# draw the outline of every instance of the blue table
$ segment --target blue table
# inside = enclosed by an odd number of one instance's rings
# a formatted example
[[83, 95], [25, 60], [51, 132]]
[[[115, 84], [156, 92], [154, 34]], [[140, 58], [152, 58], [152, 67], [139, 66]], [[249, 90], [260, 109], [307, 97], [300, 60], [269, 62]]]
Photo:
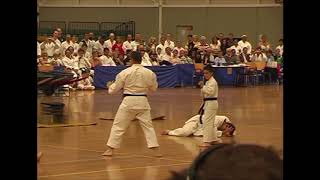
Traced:
[[[192, 81], [194, 68], [194, 64], [179, 64], [174, 66], [147, 66], [147, 68], [153, 71], [157, 76], [158, 83], [160, 88], [169, 87], [176, 87], [177, 85], [190, 86], [192, 85]], [[108, 81], [115, 80], [117, 74], [126, 68], [126, 66], [95, 66], [94, 85], [98, 88], [105, 88], [105, 86]], [[217, 67], [213, 66], [214, 70], [214, 76], [217, 81], [219, 85], [233, 85], [236, 77], [239, 72], [243, 71], [244, 67], [231, 67], [221, 66]]]

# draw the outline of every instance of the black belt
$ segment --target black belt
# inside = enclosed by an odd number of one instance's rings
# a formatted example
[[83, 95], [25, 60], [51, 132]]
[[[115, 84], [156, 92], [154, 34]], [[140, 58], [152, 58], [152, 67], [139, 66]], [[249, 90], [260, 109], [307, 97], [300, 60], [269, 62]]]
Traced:
[[147, 95], [145, 94], [123, 94], [123, 98], [129, 96], [143, 96], [147, 97]]
[[202, 119], [203, 113], [204, 115], [204, 110], [205, 101], [212, 101], [217, 100], [217, 97], [212, 97], [214, 98], [204, 98], [203, 100], [204, 102], [203, 102], [201, 107], [200, 108], [198, 112], [199, 115], [200, 113], [200, 124], [203, 124]]

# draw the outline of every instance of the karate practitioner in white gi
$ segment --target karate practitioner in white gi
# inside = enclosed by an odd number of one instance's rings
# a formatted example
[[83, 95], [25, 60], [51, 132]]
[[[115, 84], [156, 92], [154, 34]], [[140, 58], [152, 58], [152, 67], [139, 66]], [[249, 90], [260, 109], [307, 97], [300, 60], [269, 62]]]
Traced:
[[131, 52], [131, 62], [132, 66], [120, 72], [116, 77], [115, 83], [108, 85], [108, 91], [110, 94], [114, 94], [122, 89], [123, 89], [124, 98], [116, 114], [111, 130], [107, 144], [107, 150], [102, 154], [105, 156], [112, 156], [114, 148], [120, 148], [120, 146], [123, 134], [125, 133], [131, 122], [133, 120], [136, 118], [138, 119], [145, 136], [148, 148], [154, 151], [154, 156], [158, 157], [162, 156], [159, 150], [159, 146], [156, 135], [155, 131], [152, 124], [150, 112], [151, 109], [148, 100], [146, 96], [148, 91], [156, 91], [158, 86], [156, 75], [152, 71], [142, 66], [141, 63], [142, 58], [139, 52]]
[[205, 84], [201, 81], [198, 83], [201, 88], [201, 93], [203, 97], [203, 103], [199, 111], [200, 117], [200, 123], [203, 124], [203, 143], [199, 146], [202, 147], [206, 147], [219, 143], [219, 139], [217, 137], [217, 128], [216, 128], [214, 123], [216, 114], [218, 109], [218, 100], [217, 102], [218, 94], [218, 85], [216, 81], [213, 77], [213, 69], [211, 65], [207, 65], [209, 66], [204, 67], [203, 74], [204, 72], [204, 77], [206, 81]]
[[[196, 115], [187, 120], [182, 128], [178, 128], [173, 130], [166, 130], [161, 134], [164, 135], [174, 136], [187, 137], [192, 135], [195, 136], [203, 136], [203, 127], [201, 123], [200, 125], [200, 115]], [[224, 116], [219, 116], [217, 115], [214, 122], [217, 134], [217, 137], [225, 136], [228, 137], [235, 135], [235, 127], [231, 122], [228, 117]]]

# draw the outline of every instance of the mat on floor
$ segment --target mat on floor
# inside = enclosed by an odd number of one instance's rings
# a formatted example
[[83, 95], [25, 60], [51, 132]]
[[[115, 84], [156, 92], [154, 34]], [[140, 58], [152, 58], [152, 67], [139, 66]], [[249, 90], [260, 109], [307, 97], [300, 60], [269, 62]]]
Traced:
[[84, 123], [74, 122], [76, 123], [60, 124], [42, 124], [38, 123], [37, 126], [39, 128], [48, 128], [63, 127], [67, 127], [82, 126], [86, 126], [97, 125], [97, 122], [82, 122]]
[[[151, 119], [153, 120], [165, 120], [166, 119], [165, 116], [156, 116]], [[113, 118], [98, 118], [101, 120], [111, 120], [111, 121], [115, 119]], [[133, 119], [136, 120], [138, 119]]]

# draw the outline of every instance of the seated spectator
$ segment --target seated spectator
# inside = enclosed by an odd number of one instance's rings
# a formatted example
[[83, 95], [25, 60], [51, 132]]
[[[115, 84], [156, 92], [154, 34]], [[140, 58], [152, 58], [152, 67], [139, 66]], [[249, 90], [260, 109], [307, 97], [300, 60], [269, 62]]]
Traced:
[[103, 54], [104, 46], [104, 42], [106, 41], [106, 37], [107, 36], [103, 35], [101, 36], [100, 36], [96, 42], [95, 41], [94, 48], [97, 52], [98, 50], [98, 53], [102, 55]]
[[224, 56], [227, 52], [226, 51], [228, 48], [227, 40], [226, 39], [222, 39], [220, 49], [221, 47], [221, 50], [223, 53]]
[[[160, 45], [159, 43], [156, 47], [158, 56], [159, 55], [165, 55], [165, 44], [164, 46], [165, 42], [165, 37], [161, 37], [160, 40]], [[158, 51], [159, 47], [161, 50], [161, 51], [159, 54]]]
[[92, 84], [90, 78], [91, 78], [90, 75], [90, 69], [84, 68], [82, 68], [80, 69], [81, 73], [81, 78], [86, 78], [82, 80], [77, 82], [77, 89], [82, 90], [94, 90], [95, 88]]
[[246, 47], [244, 47], [242, 51], [242, 53], [240, 53], [239, 58], [241, 63], [244, 63], [251, 62], [251, 58], [249, 53], [248, 55], [248, 48]]
[[78, 56], [79, 57], [75, 58], [75, 60], [78, 64], [79, 69], [83, 68], [90, 69], [91, 67], [91, 65], [88, 59], [84, 56], [85, 52], [84, 50], [80, 48], [78, 51]]
[[271, 49], [269, 49], [266, 54], [267, 60], [267, 62], [274, 62], [274, 58], [273, 53]]
[[165, 50], [166, 54], [161, 57], [163, 59], [160, 59], [160, 63], [158, 64], [163, 65], [172, 65], [172, 55], [171, 51], [172, 51], [170, 47], [166, 47]]
[[241, 36], [242, 40], [239, 41], [238, 44], [243, 51], [244, 46], [245, 48], [246, 46], [248, 50], [248, 54], [253, 54], [251, 52], [252, 48], [251, 43], [247, 41], [247, 35], [243, 35]]
[[95, 51], [92, 52], [92, 56], [89, 61], [91, 65], [91, 69], [93, 70], [96, 66], [98, 66], [102, 65], [102, 63], [99, 57], [99, 55], [98, 51], [93, 50]]
[[176, 44], [172, 41], [171, 40], [171, 34], [169, 33], [167, 33], [166, 38], [164, 45], [165, 49], [167, 47], [171, 47], [169, 48], [174, 49], [175, 45]]
[[149, 38], [147, 46], [147, 49], [151, 50], [151, 51], [156, 49], [157, 44], [158, 46], [156, 38], [152, 36], [152, 37]]
[[218, 57], [219, 52], [221, 51], [220, 46], [219, 42], [218, 44], [218, 39], [215, 35], [212, 39], [212, 44], [211, 42], [210, 47], [212, 50], [212, 54], [214, 57], [214, 58]]
[[262, 50], [259, 46], [257, 49], [256, 47], [256, 50], [252, 57], [251, 56], [251, 61], [265, 61], [266, 63], [267, 59], [267, 58], [265, 54], [261, 52], [263, 51]]
[[132, 41], [132, 45], [133, 51], [137, 51], [138, 44], [139, 45], [145, 45], [142, 39], [142, 37], [140, 33], [136, 33], [135, 36], [135, 38], [133, 42]]
[[151, 51], [149, 55], [151, 61], [153, 66], [158, 66], [159, 65], [159, 61], [157, 53], [155, 51]]
[[283, 162], [278, 153], [277, 154], [273, 148], [267, 148], [262, 146], [245, 144], [221, 144], [212, 146], [200, 153], [195, 159], [189, 169], [183, 170], [180, 172], [171, 172], [172, 176], [167, 180], [184, 180], [188, 179], [192, 180], [196, 179], [201, 180], [272, 180], [283, 180]]
[[74, 44], [73, 44], [71, 35], [69, 34], [67, 34], [66, 37], [66, 41], [62, 42], [61, 45], [61, 51], [64, 52], [65, 52], [66, 49], [71, 46], [74, 48]]
[[126, 51], [126, 56], [125, 56], [123, 61], [124, 63], [124, 65], [129, 66], [131, 65], [130, 58], [131, 58], [131, 54], [132, 50], [131, 51], [130, 49]]
[[281, 49], [280, 48], [276, 48], [275, 53], [275, 58], [274, 56], [275, 61], [278, 61], [276, 62], [282, 66], [283, 66], [283, 57], [281, 53]]
[[[117, 66], [121, 65], [125, 65], [124, 64], [119, 57], [119, 55], [123, 55], [122, 56], [124, 55], [118, 53], [118, 51], [114, 51], [112, 54], [113, 58], [113, 60]], [[123, 61], [123, 58], [122, 59]]]
[[205, 51], [204, 60], [204, 64], [213, 63], [214, 63], [214, 59], [215, 59], [213, 55], [212, 56], [212, 51], [210, 48]]
[[176, 49], [172, 51], [172, 59], [171, 63], [174, 65], [179, 64], [181, 64], [181, 61], [178, 55], [178, 50]]
[[41, 49], [40, 44], [37, 40], [37, 58], [40, 58], [41, 56]]
[[193, 50], [195, 45], [193, 41], [193, 36], [192, 35], [188, 35], [187, 38], [188, 38], [188, 42], [185, 48], [185, 49], [189, 51], [188, 52], [187, 56], [191, 57], [191, 53]]
[[147, 52], [146, 54], [146, 50], [144, 45], [138, 45], [137, 49], [140, 54], [142, 58], [141, 64], [144, 66], [152, 66], [152, 63], [148, 54]]
[[226, 55], [225, 53], [224, 57], [227, 63], [231, 63], [232, 54], [232, 50], [233, 49], [230, 48], [226, 49]]
[[203, 63], [204, 65], [204, 58], [202, 58], [200, 53], [196, 52], [195, 51], [195, 55], [192, 55], [193, 62], [196, 63]]
[[92, 55], [92, 51], [91, 54], [88, 50], [87, 52], [87, 45], [85, 44], [83, 44], [80, 48], [84, 50], [85, 52], [84, 57], [88, 58], [86, 59], [91, 59]]
[[84, 39], [79, 43], [79, 46], [81, 49], [84, 44], [87, 46], [86, 52], [87, 51], [88, 51], [90, 55], [92, 52], [92, 50], [94, 46], [95, 42], [91, 40], [90, 35], [91, 37], [90, 33], [86, 32], [88, 33], [85, 33]]
[[46, 37], [44, 41], [40, 44], [41, 51], [45, 51], [50, 59], [51, 58], [52, 58], [54, 53], [56, 49], [60, 49], [60, 46], [53, 40], [51, 36], [47, 37], [49, 38]]
[[280, 50], [280, 54], [282, 57], [283, 53], [283, 39], [280, 39], [279, 41], [279, 45], [275, 48], [278, 49]]
[[180, 40], [177, 40], [176, 43], [176, 47], [173, 49], [178, 51], [178, 56], [180, 56], [180, 51], [184, 50], [184, 48], [183, 48]]
[[104, 42], [104, 46], [102, 47], [107, 48], [108, 48], [110, 52], [112, 52], [112, 48], [115, 43], [116, 43], [115, 38], [115, 34], [114, 33], [110, 33], [109, 35], [109, 39]]
[[55, 66], [58, 66], [62, 65], [61, 55], [60, 50], [56, 50], [54, 53], [53, 58], [49, 59], [50, 63]]
[[47, 52], [45, 51], [43, 51], [40, 58], [38, 58], [38, 62], [40, 66], [41, 65], [50, 64], [50, 63]]
[[218, 55], [219, 56], [214, 59], [214, 64], [219, 66], [224, 63], [226, 63], [226, 61], [223, 55], [223, 54], [221, 50]]
[[104, 50], [104, 55], [103, 55], [100, 57], [99, 58], [101, 62], [101, 65], [104, 66], [116, 66], [115, 62], [113, 60], [113, 56], [112, 58], [111, 53], [109, 49], [110, 48], [105, 47]]
[[240, 55], [241, 52], [241, 48], [238, 44], [238, 40], [236, 39], [234, 39], [233, 44], [230, 48], [235, 50], [236, 51], [236, 55]]
[[199, 45], [195, 45], [195, 48], [198, 48], [198, 52], [200, 52], [200, 54], [204, 54], [205, 52], [209, 47], [209, 46], [206, 41], [206, 37], [205, 36], [201, 36], [200, 39], [200, 44]]
[[220, 46], [220, 48], [223, 40], [224, 38], [225, 40], [224, 35], [223, 33], [220, 33], [216, 36], [218, 37], [218, 41]]
[[76, 36], [72, 36], [72, 37], [71, 41], [73, 42], [74, 52], [74, 53], [78, 53], [77, 52], [79, 48], [78, 39]]
[[112, 51], [110, 52], [118, 51], [118, 53], [124, 55], [125, 51], [125, 48], [124, 47], [121, 39], [120, 36], [118, 36], [116, 37], [116, 41], [115, 43], [112, 47]]
[[234, 45], [234, 34], [233, 33], [229, 33], [227, 39], [226, 37], [227, 41], [228, 47], [230, 47]]
[[121, 54], [118, 55], [119, 61], [120, 63], [121, 61], [120, 65], [125, 65], [124, 62], [124, 58], [125, 56]]
[[70, 49], [71, 48], [66, 49], [65, 54], [65, 55], [62, 60], [62, 65], [65, 66], [66, 69], [71, 71], [74, 75], [74, 77], [75, 77], [79, 76], [77, 75], [78, 71], [78, 67], [75, 63], [75, 61], [72, 56], [72, 52], [68, 49]]
[[132, 43], [133, 43], [132, 39], [132, 35], [130, 34], [128, 34], [127, 37], [127, 39], [123, 44], [126, 50], [132, 50], [133, 48]]
[[241, 63], [240, 62], [239, 56], [236, 54], [236, 50], [235, 49], [231, 49], [232, 55], [232, 60], [231, 61], [235, 64]]
[[267, 39], [266, 35], [260, 35], [260, 39], [258, 45], [262, 50], [264, 50], [269, 51], [267, 50], [271, 49], [271, 46]]
[[193, 63], [192, 59], [188, 56], [187, 55], [188, 51], [187, 50], [183, 50], [181, 51], [180, 52], [180, 59], [182, 64], [193, 64]]
[[195, 46], [198, 45], [200, 45], [200, 43], [198, 35], [193, 35], [193, 42]]

